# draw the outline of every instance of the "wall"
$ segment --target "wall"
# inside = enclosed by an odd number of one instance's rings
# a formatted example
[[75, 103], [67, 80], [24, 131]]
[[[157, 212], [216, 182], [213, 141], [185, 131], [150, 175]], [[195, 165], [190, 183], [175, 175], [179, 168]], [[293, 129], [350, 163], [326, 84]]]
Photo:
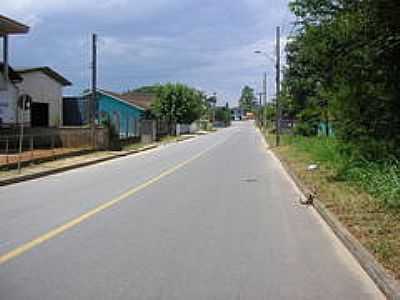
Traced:
[[100, 94], [98, 97], [98, 110], [100, 114], [100, 119], [105, 120], [103, 119], [109, 118], [119, 132], [121, 138], [132, 136], [135, 136], [137, 129], [135, 125], [138, 119], [140, 119], [145, 111], [140, 110], [137, 108], [106, 95]]
[[[42, 136], [49, 138], [56, 135], [58, 143], [62, 143], [55, 146], [60, 147], [91, 147], [92, 145], [91, 134], [92, 132], [90, 128], [27, 128], [25, 132], [25, 136], [33, 135], [37, 137]], [[95, 133], [96, 145], [96, 149], [104, 150], [109, 148], [109, 134], [107, 128], [96, 128]]]
[[89, 102], [88, 98], [82, 97], [63, 97], [63, 126], [81, 126], [89, 124]]
[[[2, 119], [2, 123], [5, 124], [15, 125], [18, 121], [17, 119], [18, 115], [17, 110], [17, 105], [18, 91], [16, 87], [12, 83], [8, 83], [8, 90], [0, 90], [0, 119]], [[0, 73], [0, 81], [4, 81], [3, 73]], [[29, 122], [29, 117], [27, 112], [26, 115], [25, 122]]]
[[62, 90], [63, 86], [58, 82], [40, 71], [35, 72], [20, 74], [23, 78], [23, 82], [18, 85], [20, 90], [20, 94], [28, 94], [32, 97], [34, 102], [47, 103], [49, 104], [49, 127], [59, 127], [62, 123]]

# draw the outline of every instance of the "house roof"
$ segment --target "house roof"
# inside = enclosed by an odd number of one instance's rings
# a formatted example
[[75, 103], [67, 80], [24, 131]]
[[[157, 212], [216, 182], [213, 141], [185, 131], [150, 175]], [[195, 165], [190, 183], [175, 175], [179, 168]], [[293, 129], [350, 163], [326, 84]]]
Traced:
[[[9, 66], [8, 68], [9, 72], [8, 71], [9, 80], [14, 83], [18, 83], [23, 81], [23, 79], [14, 69]], [[0, 62], [0, 72], [3, 73], [4, 69], [4, 63]]]
[[121, 94], [109, 91], [103, 90], [98, 90], [103, 93], [117, 99], [134, 106], [142, 110], [149, 110], [151, 107], [152, 102], [156, 99], [154, 94], [150, 94], [142, 93], [132, 92]]
[[28, 32], [29, 31], [29, 27], [23, 24], [9, 18], [2, 15], [0, 15], [0, 35], [5, 34], [24, 34]]
[[142, 107], [148, 110], [151, 108], [151, 104], [155, 101], [157, 95], [149, 93], [132, 92], [128, 92], [128, 93], [121, 94], [121, 97], [127, 101]]
[[144, 107], [126, 99], [126, 97], [123, 97], [123, 95], [113, 92], [101, 89], [98, 89], [98, 92], [104, 95], [111, 97], [116, 100], [127, 104], [131, 106], [133, 106], [140, 110], [144, 111], [148, 109]]
[[23, 74], [37, 72], [42, 72], [51, 78], [55, 80], [64, 86], [71, 86], [72, 84], [71, 82], [61, 75], [54, 70], [47, 66], [41, 66], [43, 67], [23, 68], [18, 68], [14, 69], [20, 74]]

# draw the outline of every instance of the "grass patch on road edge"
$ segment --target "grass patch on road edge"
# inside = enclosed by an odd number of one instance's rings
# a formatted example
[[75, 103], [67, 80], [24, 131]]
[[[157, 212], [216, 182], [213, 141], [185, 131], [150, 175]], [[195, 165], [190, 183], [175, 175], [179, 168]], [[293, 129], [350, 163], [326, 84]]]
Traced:
[[[357, 166], [359, 174], [371, 174], [364, 180], [360, 180], [356, 177], [346, 174], [347, 158], [337, 152], [332, 142], [318, 138], [302, 138], [283, 136], [281, 147], [271, 147], [272, 151], [291, 168], [301, 181], [309, 188], [314, 191], [329, 210], [335, 214], [338, 218], [348, 229], [376, 258], [382, 265], [393, 273], [396, 279], [400, 279], [400, 210], [389, 205], [380, 197], [385, 185], [389, 187], [391, 183], [382, 182], [379, 186], [372, 188], [380, 182], [379, 178], [383, 180], [396, 180], [393, 174], [388, 176], [387, 172], [393, 172], [392, 165], [386, 169], [377, 170], [377, 166]], [[275, 139], [274, 135], [268, 134], [265, 138], [270, 145], [274, 145]], [[318, 170], [311, 172], [307, 170], [307, 166], [315, 163], [319, 165]], [[356, 169], [349, 166], [349, 171]]]

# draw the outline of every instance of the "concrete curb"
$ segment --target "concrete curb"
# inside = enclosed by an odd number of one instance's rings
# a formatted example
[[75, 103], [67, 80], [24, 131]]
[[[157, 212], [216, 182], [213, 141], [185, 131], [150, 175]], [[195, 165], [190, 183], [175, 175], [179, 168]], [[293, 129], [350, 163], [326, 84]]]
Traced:
[[[0, 178], [0, 187], [22, 182], [39, 178], [55, 174], [64, 172], [75, 169], [92, 165], [111, 160], [123, 157], [153, 149], [165, 144], [169, 144], [172, 142], [168, 142], [164, 144], [162, 143], [157, 144], [153, 144], [137, 149], [115, 154], [110, 156], [97, 159], [90, 161], [84, 162], [62, 167], [57, 168], [32, 174], [29, 174], [17, 177], [1, 180]], [[175, 143], [179, 143], [196, 138], [198, 136], [186, 136], [176, 140]]]
[[53, 169], [32, 174], [29, 174], [13, 178], [8, 179], [0, 180], [0, 187], [22, 182], [39, 178], [55, 174], [60, 173], [79, 168], [88, 166], [115, 159], [146, 151], [159, 147], [159, 145], [151, 145], [138, 149], [124, 152], [124, 153], [115, 154], [110, 156], [92, 160], [90, 161], [75, 164], [61, 167]]
[[[355, 258], [366, 272], [388, 299], [393, 300], [400, 300], [400, 282], [394, 279], [363, 245], [352, 235], [336, 217], [334, 214], [329, 211], [323, 203], [314, 197], [313, 206], [320, 215]], [[301, 190], [307, 198], [311, 191], [305, 186], [284, 160], [281, 159], [278, 155], [271, 151], [275, 157], [279, 160], [286, 171], [300, 190]]]

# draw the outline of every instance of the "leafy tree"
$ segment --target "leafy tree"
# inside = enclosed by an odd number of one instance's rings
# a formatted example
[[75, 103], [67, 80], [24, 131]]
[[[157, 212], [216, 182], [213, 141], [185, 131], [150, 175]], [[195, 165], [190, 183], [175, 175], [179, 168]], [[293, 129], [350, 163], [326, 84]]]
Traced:
[[288, 57], [284, 83], [284, 96], [291, 100], [284, 103], [284, 110], [301, 121], [300, 127], [305, 134], [312, 134], [317, 123], [321, 121], [333, 123], [337, 136], [344, 141], [356, 145], [366, 158], [377, 159], [393, 155], [400, 157], [400, 80], [400, 17], [400, 7], [397, 0], [362, 1], [346, 0], [293, 0], [289, 6], [298, 19], [298, 29], [287, 46]]
[[254, 95], [254, 90], [248, 86], [245, 86], [242, 90], [241, 96], [239, 102], [239, 106], [246, 112], [251, 112], [255, 111], [256, 105], [257, 105], [256, 100], [255, 93]]
[[204, 96], [201, 92], [182, 84], [176, 84], [169, 83], [158, 87], [156, 91], [156, 99], [152, 106], [151, 112], [157, 117], [161, 119], [167, 120], [172, 128], [172, 124], [176, 122], [179, 123], [189, 124], [200, 118], [204, 114], [205, 108]]
[[224, 126], [229, 126], [231, 123], [231, 112], [229, 108], [230, 107], [226, 105], [223, 107], [216, 107], [215, 112], [215, 121], [220, 122], [222, 122], [226, 125]]

